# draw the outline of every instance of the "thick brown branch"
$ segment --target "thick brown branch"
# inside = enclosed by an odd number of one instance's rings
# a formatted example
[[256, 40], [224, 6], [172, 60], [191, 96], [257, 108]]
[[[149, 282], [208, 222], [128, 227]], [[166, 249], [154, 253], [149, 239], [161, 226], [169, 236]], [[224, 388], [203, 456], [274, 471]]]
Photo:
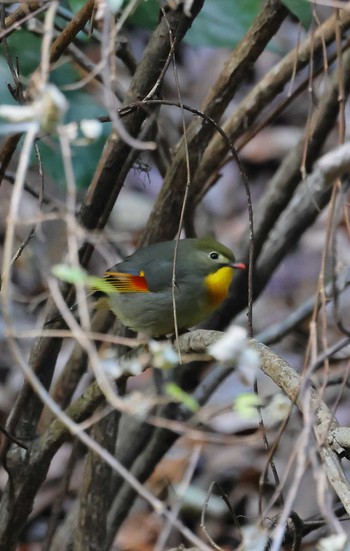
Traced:
[[[273, 100], [283, 89], [286, 84], [291, 80], [294, 69], [298, 72], [309, 63], [312, 56], [316, 56], [322, 49], [324, 45], [334, 41], [336, 33], [336, 20], [335, 15], [326, 21], [311, 35], [287, 55], [264, 76], [239, 105], [235, 111], [223, 125], [223, 129], [233, 142], [248, 128], [252, 125], [263, 109], [270, 105]], [[220, 135], [215, 134], [208, 147], [191, 186], [191, 197], [196, 198], [208, 177], [216, 172], [228, 151], [227, 143], [223, 141]], [[341, 23], [344, 30], [350, 27], [350, 16], [348, 12], [341, 10]], [[312, 163], [314, 156], [310, 150], [308, 157]]]
[[[271, 265], [268, 260], [259, 259], [254, 286], [254, 297], [259, 296], [274, 271], [279, 263], [295, 245], [303, 233], [316, 219], [320, 211], [328, 202], [331, 192], [329, 185], [319, 191], [323, 198], [314, 196], [311, 189], [309, 194], [305, 193], [309, 180], [303, 183], [302, 197], [298, 195], [298, 207], [293, 203], [292, 215], [284, 219], [284, 224], [289, 223], [288, 227], [280, 225], [279, 217], [290, 201], [297, 186], [301, 181], [300, 169], [304, 147], [304, 141], [308, 139], [308, 158], [310, 162], [316, 159], [327, 136], [335, 124], [339, 109], [337, 76], [335, 73], [331, 80], [330, 87], [320, 100], [319, 108], [313, 117], [311, 123], [313, 127], [312, 139], [308, 136], [304, 137], [296, 147], [288, 153], [270, 182], [267, 191], [256, 209], [254, 239], [255, 243], [255, 250], [258, 255], [264, 244], [266, 253], [266, 237], [273, 228], [275, 242], [279, 242], [275, 252], [271, 253]], [[245, 278], [238, 274], [231, 290], [230, 296], [223, 306], [216, 312], [208, 323], [208, 327], [215, 329], [222, 329], [247, 305], [247, 283]], [[346, 93], [349, 94], [350, 82], [350, 51], [346, 51], [343, 57], [343, 68], [346, 86]], [[242, 241], [241, 250], [242, 257], [246, 259], [248, 252], [248, 229]], [[287, 233], [291, 238], [286, 239]]]
[[[107, 527], [107, 516], [112, 496], [111, 478], [112, 474], [111, 468], [102, 458], [98, 456], [90, 449], [85, 460], [85, 465], [82, 488], [80, 494], [80, 506], [78, 524], [77, 530], [75, 530], [74, 551], [93, 551], [106, 548], [105, 543]], [[114, 454], [120, 416], [120, 412], [114, 411], [98, 423], [94, 425], [91, 432], [91, 436], [107, 450]]]
[[5, 28], [12, 27], [10, 26], [14, 25], [22, 19], [26, 17], [28, 14], [37, 10], [42, 6], [42, 2], [31, 1], [29, 2], [24, 2], [20, 4], [18, 8], [7, 16], [5, 20]]
[[[162, 189], [154, 206], [142, 240], [142, 244], [173, 237], [177, 230], [186, 186], [189, 177], [193, 179], [204, 151], [214, 132], [213, 127], [209, 127], [201, 120], [195, 119], [188, 129], [186, 140], [182, 139], [164, 181]], [[216, 121], [220, 118], [248, 70], [259, 56], [278, 29], [288, 12], [280, 2], [275, 0], [271, 0], [265, 3], [263, 9], [238, 47], [234, 50], [208, 96], [205, 100], [201, 110]], [[186, 147], [187, 143], [190, 163], [190, 175], [187, 174], [186, 159]]]
[[59, 59], [64, 54], [67, 47], [73, 42], [77, 35], [85, 26], [91, 17], [94, 10], [95, 0], [88, 0], [78, 12], [76, 15], [74, 15], [69, 23], [52, 43], [50, 51], [50, 60], [52, 64]]
[[[132, 158], [129, 158], [130, 146], [114, 135], [112, 135], [106, 147], [98, 166], [84, 202], [81, 209], [80, 218], [82, 224], [89, 229], [100, 228], [104, 226], [114, 204], [124, 183], [125, 176], [132, 166]], [[196, 0], [191, 7], [192, 18], [184, 15], [181, 10], [171, 11], [167, 14], [167, 19], [163, 17], [158, 27], [151, 37], [141, 62], [138, 66], [134, 76], [128, 93], [124, 102], [124, 106], [147, 95], [156, 83], [167, 60], [171, 47], [171, 43], [169, 39], [170, 30], [174, 40], [179, 43], [191, 25], [193, 20], [199, 12], [203, 4], [203, 0]], [[124, 122], [126, 129], [130, 135], [137, 136], [141, 126], [148, 114], [147, 108], [141, 108], [126, 118]], [[81, 251], [81, 258], [85, 260], [89, 257], [89, 249]]]

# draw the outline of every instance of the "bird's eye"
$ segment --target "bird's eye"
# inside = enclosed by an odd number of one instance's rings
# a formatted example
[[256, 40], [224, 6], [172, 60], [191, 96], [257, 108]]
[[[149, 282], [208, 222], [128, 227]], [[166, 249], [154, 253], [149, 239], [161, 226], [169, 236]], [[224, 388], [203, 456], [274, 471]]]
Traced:
[[214, 251], [213, 253], [212, 251], [209, 255], [210, 258], [214, 260], [217, 260], [219, 257], [219, 253], [218, 253]]

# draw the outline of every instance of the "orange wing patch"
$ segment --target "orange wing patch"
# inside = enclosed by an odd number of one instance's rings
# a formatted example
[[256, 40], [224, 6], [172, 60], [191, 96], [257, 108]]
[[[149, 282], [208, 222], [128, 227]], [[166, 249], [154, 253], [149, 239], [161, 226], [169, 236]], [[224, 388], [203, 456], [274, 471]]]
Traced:
[[119, 272], [105, 272], [103, 279], [110, 285], [114, 288], [116, 292], [127, 293], [143, 292], [144, 293], [149, 291], [146, 279], [144, 276], [144, 272], [140, 272], [139, 275], [136, 275]]

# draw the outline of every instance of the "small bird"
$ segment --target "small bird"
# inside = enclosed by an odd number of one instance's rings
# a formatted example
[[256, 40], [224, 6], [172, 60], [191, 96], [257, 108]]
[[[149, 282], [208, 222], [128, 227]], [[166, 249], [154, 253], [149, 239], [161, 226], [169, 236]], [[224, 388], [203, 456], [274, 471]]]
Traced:
[[[163, 336], [174, 332], [174, 321], [173, 286], [175, 241], [167, 241], [154, 244], [138, 250], [105, 272], [99, 282], [97, 295], [104, 291], [108, 298], [109, 307], [123, 324], [133, 330], [154, 337]], [[232, 251], [222, 244], [211, 238], [187, 238], [179, 241], [176, 259], [174, 293], [177, 324], [179, 331], [192, 327], [205, 320], [226, 299], [235, 269], [245, 269], [245, 264], [235, 261]]]

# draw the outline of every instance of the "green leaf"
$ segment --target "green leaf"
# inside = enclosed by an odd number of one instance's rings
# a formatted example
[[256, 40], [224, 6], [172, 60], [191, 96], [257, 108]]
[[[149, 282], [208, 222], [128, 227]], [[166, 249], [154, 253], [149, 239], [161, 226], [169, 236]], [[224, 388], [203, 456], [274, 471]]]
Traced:
[[18, 30], [10, 35], [7, 40], [9, 49], [13, 60], [18, 59], [19, 68], [21, 76], [27, 77], [40, 65], [42, 38], [34, 35], [34, 34], [24, 30]]
[[311, 3], [307, 0], [282, 0], [282, 4], [284, 4], [290, 11], [301, 23], [307, 30], [312, 22], [312, 10]]
[[72, 267], [66, 264], [57, 264], [52, 267], [52, 271], [53, 275], [59, 279], [68, 283], [73, 284], [82, 283], [91, 289], [100, 291], [104, 293], [108, 293], [115, 292], [115, 288], [109, 283], [100, 277], [94, 276], [90, 276], [86, 271], [79, 267]]
[[[233, 47], [240, 41], [259, 12], [261, 8], [261, 0], [206, 0], [203, 8], [194, 22], [192, 27], [186, 36], [184, 40], [189, 43], [196, 46]], [[142, 28], [153, 29], [156, 27], [159, 17], [159, 5], [158, 0], [143, 0], [135, 12], [128, 20], [131, 24]]]
[[[88, 143], [83, 146], [77, 146], [72, 144], [71, 148], [73, 168], [77, 187], [84, 188], [88, 186], [94, 173], [105, 142], [105, 136], [92, 143]], [[50, 175], [58, 186], [64, 189], [66, 185], [66, 181], [64, 172], [62, 168], [62, 155], [57, 140], [51, 139], [49, 143], [38, 142], [40, 152], [44, 171]]]
[[256, 417], [256, 407], [264, 405], [260, 397], [253, 393], [241, 393], [236, 399], [234, 405], [234, 410], [242, 417], [247, 419]]
[[192, 27], [185, 37], [185, 41], [196, 46], [233, 47], [241, 40], [246, 32], [261, 9], [261, 0], [206, 0], [203, 8], [194, 22]]
[[[106, 139], [110, 132], [110, 123], [102, 124], [102, 131], [100, 137], [94, 141], [83, 144], [84, 145], [72, 143], [71, 148], [72, 160], [75, 178], [77, 187], [84, 188], [88, 186], [94, 173], [103, 149]], [[72, 92], [66, 92], [66, 97], [69, 103], [69, 109], [66, 117], [65, 122], [78, 121], [85, 119], [95, 119], [106, 112], [94, 99], [86, 93], [81, 91], [76, 91]], [[66, 184], [64, 171], [62, 169], [62, 155], [57, 141], [51, 140], [48, 142], [42, 141], [38, 142], [43, 164], [44, 171], [48, 172], [54, 180], [58, 186], [64, 188]]]
[[72, 284], [81, 283], [85, 283], [88, 276], [84, 270], [78, 267], [71, 267], [65, 264], [57, 264], [52, 267], [52, 272], [54, 276], [61, 280]]
[[[28, 31], [18, 30], [10, 35], [7, 39], [7, 43], [13, 63], [16, 65], [18, 63], [20, 78], [28, 78], [40, 63], [41, 49], [41, 39]], [[0, 51], [0, 103], [12, 104], [16, 103], [9, 91], [7, 84], [14, 85], [13, 79], [5, 57], [3, 47]]]
[[68, 3], [69, 6], [71, 10], [75, 13], [76, 13], [83, 7], [86, 2], [85, 0], [69, 0]]
[[135, 11], [128, 20], [128, 22], [137, 27], [147, 29], [154, 29], [157, 25], [159, 18], [160, 9], [158, 0], [141, 0], [140, 4]]
[[[84, 188], [88, 186], [94, 173], [102, 152], [106, 139], [110, 135], [111, 123], [106, 123], [102, 125], [102, 131], [100, 137], [95, 141], [81, 145], [72, 144], [72, 158], [74, 171], [77, 187]], [[86, 93], [81, 91], [75, 91], [66, 94], [69, 104], [69, 110], [66, 119], [67, 122], [85, 119], [94, 119], [107, 113], [105, 109], [99, 105], [95, 99]], [[65, 185], [64, 176], [62, 170], [62, 164], [61, 155], [59, 151], [59, 157], [56, 163], [56, 169], [55, 173], [56, 181]], [[49, 171], [52, 169], [48, 167]]]
[[[86, 0], [69, 0], [68, 3], [70, 7], [71, 10], [75, 13], [76, 13], [83, 7], [86, 2]], [[124, 1], [125, 0], [107, 0], [109, 6], [113, 13], [115, 13], [121, 9], [123, 5]]]
[[[83, 146], [72, 144], [72, 159], [76, 183], [78, 187], [88, 187], [95, 170], [107, 137], [110, 132], [110, 124], [104, 124], [102, 134], [98, 139]], [[41, 39], [26, 31], [19, 30], [8, 37], [8, 44], [13, 60], [18, 59], [21, 77], [29, 77], [40, 64], [41, 50]], [[69, 103], [69, 109], [64, 122], [77, 121], [84, 119], [93, 119], [106, 113], [105, 109], [101, 107], [93, 97], [80, 90], [65, 92], [65, 96]], [[44, 169], [52, 177], [56, 184], [64, 188], [66, 183], [64, 172], [62, 168], [62, 155], [56, 139], [50, 137], [50, 140], [42, 140], [38, 142]], [[50, 80], [60, 88], [67, 84], [73, 83], [79, 80], [80, 76], [72, 64], [67, 61], [50, 73]], [[0, 102], [5, 105], [14, 103], [13, 99], [7, 88], [7, 82], [12, 82], [12, 78], [5, 59], [0, 53]]]
[[190, 410], [194, 412], [198, 411], [199, 405], [195, 399], [189, 394], [181, 389], [177, 384], [173, 383], [169, 383], [165, 385], [165, 390], [168, 395], [169, 396], [182, 404]]

